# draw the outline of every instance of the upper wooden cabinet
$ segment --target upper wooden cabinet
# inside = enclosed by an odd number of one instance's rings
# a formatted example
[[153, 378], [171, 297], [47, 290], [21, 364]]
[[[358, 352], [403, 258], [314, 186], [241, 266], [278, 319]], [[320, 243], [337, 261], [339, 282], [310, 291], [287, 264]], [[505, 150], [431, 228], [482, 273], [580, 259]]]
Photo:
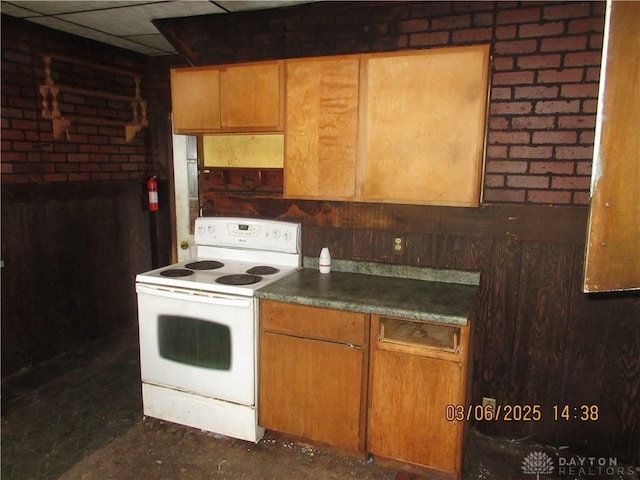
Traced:
[[391, 53], [308, 59], [287, 61], [287, 90], [284, 189], [285, 197], [389, 203], [476, 206], [480, 204], [489, 73], [489, 46], [479, 46], [409, 51]]
[[356, 156], [358, 117], [359, 73], [360, 59], [356, 56], [290, 60], [286, 62], [287, 92], [285, 150], [285, 173], [284, 196], [300, 198], [350, 200], [356, 198]]
[[488, 90], [489, 50], [487, 45], [461, 48], [449, 48], [367, 57], [365, 61], [366, 76], [362, 135], [363, 139], [363, 163], [364, 175], [361, 195], [364, 200], [377, 202], [469, 206], [478, 206], [480, 202]]
[[202, 134], [256, 132], [283, 132], [284, 92], [283, 63], [279, 61], [255, 63], [209, 67], [181, 68], [171, 70], [171, 82], [173, 121], [174, 132], [181, 134]]

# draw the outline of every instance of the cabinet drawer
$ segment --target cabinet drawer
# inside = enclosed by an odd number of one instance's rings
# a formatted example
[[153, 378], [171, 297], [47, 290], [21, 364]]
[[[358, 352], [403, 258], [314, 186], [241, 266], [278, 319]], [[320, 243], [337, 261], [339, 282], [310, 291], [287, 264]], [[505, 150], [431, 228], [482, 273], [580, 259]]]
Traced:
[[331, 341], [362, 346], [364, 343], [366, 314], [325, 309], [301, 305], [291, 304], [266, 300], [260, 300], [260, 330]]
[[457, 361], [467, 345], [468, 328], [454, 325], [447, 325], [416, 321], [380, 316], [374, 324], [374, 334], [377, 339], [376, 346], [380, 349]]

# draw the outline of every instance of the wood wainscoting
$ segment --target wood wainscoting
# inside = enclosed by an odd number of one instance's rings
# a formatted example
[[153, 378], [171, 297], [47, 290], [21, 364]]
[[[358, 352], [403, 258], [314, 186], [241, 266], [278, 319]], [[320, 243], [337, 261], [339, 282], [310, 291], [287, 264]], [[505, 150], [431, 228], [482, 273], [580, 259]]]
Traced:
[[[541, 405], [541, 419], [529, 421], [472, 421], [479, 430], [490, 435], [514, 438], [530, 437], [551, 445], [567, 445], [581, 454], [614, 456], [629, 461], [640, 460], [640, 293], [586, 294], [581, 292], [588, 208], [567, 207], [489, 205], [478, 209], [308, 201], [290, 201], [264, 196], [249, 197], [237, 194], [204, 194], [203, 211], [205, 215], [248, 216], [300, 221], [303, 225], [303, 254], [317, 257], [322, 246], [328, 246], [334, 258], [481, 271], [481, 280], [476, 309], [471, 404], [482, 404], [482, 397], [494, 397], [498, 404], [516, 406]], [[554, 418], [564, 404], [570, 407], [593, 406], [589, 418]], [[392, 255], [392, 237], [402, 233], [406, 243], [405, 255]]]
[[145, 180], [124, 181], [2, 185], [2, 377], [37, 364], [98, 338], [137, 324], [135, 274], [151, 269], [153, 263], [168, 264], [170, 251], [169, 226], [167, 182], [161, 182], [161, 211], [152, 214], [146, 210]]

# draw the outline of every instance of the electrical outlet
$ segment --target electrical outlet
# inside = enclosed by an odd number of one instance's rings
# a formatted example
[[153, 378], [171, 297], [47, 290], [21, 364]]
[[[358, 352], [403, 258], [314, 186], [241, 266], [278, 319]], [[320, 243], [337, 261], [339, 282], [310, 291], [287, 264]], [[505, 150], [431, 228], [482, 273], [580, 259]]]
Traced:
[[396, 236], [393, 238], [392, 251], [393, 255], [403, 255], [405, 252], [405, 242], [404, 237], [400, 236]]
[[482, 400], [482, 405], [483, 407], [490, 406], [495, 413], [496, 405], [496, 399], [488, 397], [483, 397]]

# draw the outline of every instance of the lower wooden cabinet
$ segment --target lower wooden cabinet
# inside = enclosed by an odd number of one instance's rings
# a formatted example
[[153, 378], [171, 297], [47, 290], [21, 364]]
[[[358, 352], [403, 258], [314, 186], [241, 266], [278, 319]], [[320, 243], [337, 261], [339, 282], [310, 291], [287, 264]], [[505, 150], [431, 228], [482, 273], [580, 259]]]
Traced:
[[259, 424], [267, 429], [381, 458], [389, 459], [436, 471], [440, 478], [460, 479], [463, 455], [464, 422], [447, 419], [447, 406], [465, 405], [470, 341], [469, 326], [455, 326], [374, 315], [369, 315], [262, 300], [260, 304], [259, 387]]
[[440, 325], [395, 318], [374, 316], [372, 320], [372, 332], [367, 441], [367, 450], [375, 455], [430, 468], [448, 474], [453, 478], [460, 478], [463, 454], [464, 422], [448, 419], [447, 406], [464, 405], [466, 397], [468, 348], [468, 327]]
[[368, 319], [366, 315], [295, 305], [264, 301], [260, 302], [259, 424], [268, 429], [354, 451], [362, 450], [364, 437], [364, 410], [363, 383], [367, 380], [362, 366], [366, 356], [363, 349]]

